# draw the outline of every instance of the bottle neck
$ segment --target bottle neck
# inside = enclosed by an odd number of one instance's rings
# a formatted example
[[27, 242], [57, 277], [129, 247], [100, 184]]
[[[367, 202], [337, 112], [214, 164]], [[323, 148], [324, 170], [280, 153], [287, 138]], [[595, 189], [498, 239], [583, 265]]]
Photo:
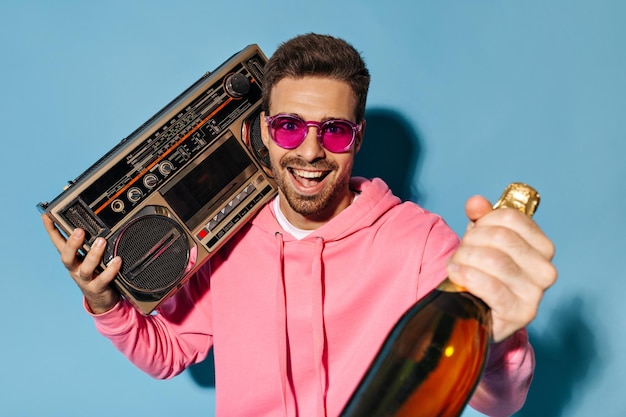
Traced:
[[[536, 210], [540, 200], [540, 195], [535, 189], [528, 185], [523, 183], [512, 183], [507, 186], [499, 199], [493, 206], [494, 209], [505, 208], [511, 208], [516, 209], [529, 216], [532, 217]], [[439, 284], [436, 289], [440, 291], [449, 292], [468, 292], [465, 288], [454, 283], [447, 278]]]
[[467, 290], [463, 287], [454, 283], [447, 278], [445, 278], [436, 288], [437, 290], [445, 292], [467, 292]]

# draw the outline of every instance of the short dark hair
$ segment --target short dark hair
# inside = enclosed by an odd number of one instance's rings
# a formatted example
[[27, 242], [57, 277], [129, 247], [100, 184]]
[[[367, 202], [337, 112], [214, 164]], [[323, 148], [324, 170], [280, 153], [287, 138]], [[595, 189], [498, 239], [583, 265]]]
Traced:
[[357, 99], [357, 107], [355, 111], [356, 122], [361, 122], [364, 118], [366, 102], [370, 79], [370, 75], [361, 55], [354, 47], [344, 40], [327, 35], [310, 33], [295, 37], [281, 44], [266, 64], [263, 80], [263, 87], [262, 110], [269, 115], [270, 99], [270, 94], [273, 87], [281, 80], [288, 77], [297, 79], [307, 76], [318, 76], [327, 77], [346, 82], [350, 85]]

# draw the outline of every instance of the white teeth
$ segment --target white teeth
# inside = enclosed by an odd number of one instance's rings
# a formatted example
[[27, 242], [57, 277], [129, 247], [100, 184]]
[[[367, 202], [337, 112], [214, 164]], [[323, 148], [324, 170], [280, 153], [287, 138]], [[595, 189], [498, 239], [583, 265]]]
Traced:
[[297, 175], [304, 178], [310, 179], [321, 178], [323, 175], [323, 173], [318, 171], [313, 171], [295, 170], [294, 168], [293, 172]]

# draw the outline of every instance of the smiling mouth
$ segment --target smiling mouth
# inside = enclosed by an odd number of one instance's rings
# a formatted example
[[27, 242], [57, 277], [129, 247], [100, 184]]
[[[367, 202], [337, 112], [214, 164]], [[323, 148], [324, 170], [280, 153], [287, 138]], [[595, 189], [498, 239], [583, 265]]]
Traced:
[[322, 181], [331, 171], [310, 171], [292, 168], [289, 168], [289, 172], [301, 183], [305, 185], [314, 183], [316, 184]]

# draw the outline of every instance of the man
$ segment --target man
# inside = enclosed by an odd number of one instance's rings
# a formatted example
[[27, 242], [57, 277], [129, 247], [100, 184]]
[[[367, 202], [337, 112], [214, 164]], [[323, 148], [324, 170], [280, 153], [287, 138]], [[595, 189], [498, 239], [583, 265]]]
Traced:
[[85, 295], [85, 307], [93, 315], [98, 330], [135, 364], [155, 378], [170, 378], [205, 358], [212, 345], [215, 351], [217, 416], [338, 416], [391, 327], [403, 312], [447, 276], [482, 299], [492, 308], [494, 340], [486, 370], [470, 405], [490, 415], [510, 415], [522, 406], [533, 373], [534, 360], [524, 327], [534, 318], [544, 290], [554, 283], [557, 273], [552, 265], [553, 245], [531, 219], [514, 210], [493, 210], [483, 197], [471, 197], [465, 205], [470, 225], [461, 242], [440, 218], [412, 203], [401, 203], [380, 179], [350, 178], [354, 159], [363, 139], [365, 105], [370, 76], [358, 52], [343, 40], [309, 33], [282, 44], [266, 65], [261, 136], [269, 151], [273, 175], [279, 186], [279, 195], [222, 248], [181, 291], [163, 304], [157, 315], [146, 317], [135, 310], [109, 285], [122, 264], [116, 257], [100, 275], [93, 273], [102, 256], [105, 242], [99, 238], [82, 262], [76, 255], [85, 235], [78, 229], [66, 241], [45, 216], [43, 222], [67, 269]]

